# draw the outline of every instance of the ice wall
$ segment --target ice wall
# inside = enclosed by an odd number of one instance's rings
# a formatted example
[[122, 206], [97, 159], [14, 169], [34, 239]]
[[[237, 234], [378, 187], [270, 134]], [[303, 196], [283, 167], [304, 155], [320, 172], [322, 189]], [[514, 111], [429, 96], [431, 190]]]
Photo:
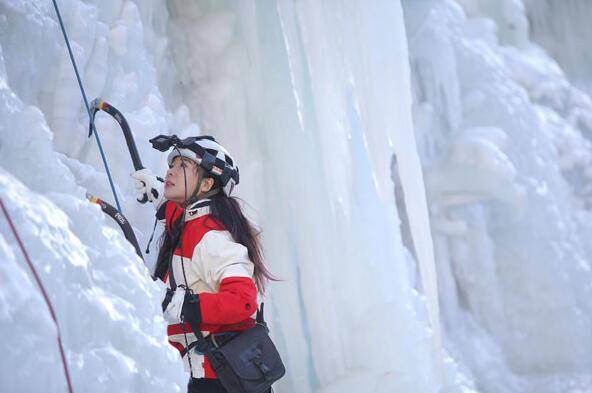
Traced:
[[274, 314], [283, 337], [291, 367], [297, 371], [284, 382], [299, 391], [434, 391], [441, 378], [433, 373], [439, 356], [426, 325], [422, 301], [411, 292], [410, 271], [415, 265], [401, 245], [390, 173], [392, 154], [401, 146], [400, 161], [404, 183], [410, 184], [409, 196], [411, 211], [413, 230], [422, 258], [430, 259], [431, 243], [423, 195], [420, 173], [411, 130], [409, 85], [406, 44], [399, 4], [344, 2], [280, 1], [263, 4], [252, 2], [198, 3], [178, 1], [172, 3], [170, 32], [178, 81], [175, 85], [191, 108], [192, 117], [202, 119], [205, 129], [212, 128], [228, 144], [245, 169], [244, 194], [260, 215], [270, 263], [286, 282], [275, 284], [271, 295], [274, 305]]
[[[549, 49], [555, 44], [541, 27], [547, 11], [534, 18], [530, 1], [461, 0], [385, 2], [330, 1], [88, 1], [59, 1], [90, 98], [101, 96], [122, 110], [132, 125], [145, 166], [164, 173], [164, 156], [148, 147], [147, 138], [170, 130], [183, 135], [214, 133], [237, 158], [242, 172], [237, 194], [247, 200], [249, 214], [261, 225], [270, 268], [282, 281], [272, 284], [267, 295], [267, 316], [288, 368], [288, 376], [277, 385], [277, 392], [438, 392], [446, 382], [446, 392], [569, 392], [590, 390], [592, 361], [590, 237], [592, 100], [569, 82], [559, 65], [530, 40], [528, 20], [534, 21], [532, 37]], [[87, 137], [86, 115], [51, 3], [38, 1], [0, 0], [0, 197], [9, 205], [55, 302], [77, 391], [183, 391], [186, 378], [174, 353], [167, 347], [158, 307], [160, 290], [115, 226], [84, 200], [85, 190], [112, 201], [95, 142]], [[0, 275], [7, 284], [0, 289], [0, 330], [5, 337], [22, 336], [24, 351], [17, 352], [9, 339], [1, 343], [0, 391], [63, 390], [64, 380], [56, 361], [55, 333], [4, 220], [0, 218]], [[133, 169], [115, 121], [100, 113], [96, 121], [125, 211], [144, 246], [152, 226], [151, 208], [136, 204], [129, 174]], [[439, 350], [438, 307], [443, 321], [444, 351]], [[430, 269], [434, 250], [437, 272]]]
[[[404, 188], [394, 192], [405, 196], [415, 252], [422, 261], [431, 263], [431, 242], [418, 156], [413, 147], [409, 70], [402, 11], [399, 3], [318, 2], [190, 1], [163, 2], [114, 0], [97, 2], [59, 1], [89, 97], [101, 96], [124, 112], [133, 128], [145, 166], [164, 173], [164, 156], [148, 148], [147, 138], [170, 129], [182, 135], [211, 132], [228, 146], [241, 165], [241, 182], [237, 192], [251, 205], [249, 212], [261, 224], [270, 268], [282, 281], [272, 285], [268, 294], [268, 315], [274, 335], [289, 369], [277, 392], [325, 392], [364, 391], [437, 392], [441, 384], [434, 279], [417, 282], [415, 261], [402, 244], [391, 176], [393, 153], [398, 152], [399, 177]], [[156, 391], [182, 389], [185, 378], [164, 344], [164, 332], [158, 310], [159, 290], [116, 228], [82, 198], [85, 190], [112, 201], [94, 140], [86, 139], [87, 119], [51, 4], [46, 2], [0, 1], [0, 44], [3, 56], [0, 147], [2, 196], [23, 229], [56, 302], [77, 391]], [[136, 205], [129, 173], [133, 170], [120, 133], [113, 120], [100, 113], [96, 122], [114, 177], [124, 212], [134, 224], [143, 246], [152, 224], [150, 207]], [[2, 249], [16, 275], [26, 275], [6, 226], [2, 226]], [[43, 354], [52, 354], [52, 327], [46, 320], [42, 328], [31, 322], [22, 335], [48, 338]], [[1, 379], [2, 389], [30, 391], [39, 388], [37, 379]], [[39, 366], [51, 379], [48, 390], [59, 391], [63, 376], [52, 367], [55, 356]], [[1, 331], [14, 330], [18, 308], [4, 314]], [[55, 234], [55, 243], [27, 233], [36, 228]], [[38, 298], [33, 305], [40, 315], [47, 314]], [[413, 288], [431, 291], [426, 298]]]
[[405, 18], [409, 42], [414, 98], [414, 117], [420, 154], [424, 168], [435, 244], [446, 347], [474, 381], [477, 389], [484, 392], [564, 392], [590, 389], [592, 336], [589, 235], [590, 140], [585, 118], [591, 113], [590, 98], [569, 84], [560, 68], [541, 48], [529, 42], [524, 6], [518, 1], [467, 1], [405, 1]]
[[[85, 142], [85, 120], [81, 100], [50, 2], [13, 2], [0, 2], [0, 197], [11, 215], [54, 305], [62, 334], [75, 392], [139, 392], [181, 391], [185, 377], [177, 358], [166, 341], [159, 304], [162, 292], [151, 280], [145, 267], [111, 221], [85, 200], [84, 192], [88, 191], [111, 200], [105, 177], [91, 142]], [[0, 392], [67, 391], [56, 339], [56, 331], [45, 304], [3, 215], [0, 219], [1, 269], [2, 285], [0, 289], [0, 332], [4, 338], [0, 344]], [[137, 85], [120, 83], [112, 89], [112, 79], [126, 74], [121, 62], [98, 57], [97, 53], [109, 54], [108, 43], [116, 41], [117, 35], [109, 35], [109, 24], [126, 25], [126, 12], [132, 13], [138, 34], [139, 10], [133, 3], [101, 2], [101, 9], [93, 5], [74, 1], [61, 3], [90, 95], [113, 91], [125, 92], [134, 108], [144, 110], [143, 121], [150, 121], [150, 87], [137, 96], [141, 106], [133, 103], [133, 93], [140, 89]], [[114, 169], [121, 197], [131, 202], [124, 190], [128, 189], [129, 157], [119, 158], [121, 135], [115, 134], [116, 128], [99, 125]], [[134, 71], [156, 74], [151, 65], [146, 63]], [[131, 56], [149, 52], [141, 45]], [[133, 37], [133, 29], [129, 29], [127, 38]], [[162, 105], [154, 105], [163, 113]]]
[[589, 2], [580, 0], [552, 1], [542, 1], [526, 0], [524, 2], [529, 22], [531, 36], [532, 40], [544, 47], [551, 57], [557, 61], [573, 82], [591, 92], [592, 86], [590, 82], [589, 71], [592, 64], [592, 54], [589, 43], [592, 39], [592, 30], [589, 26], [589, 22], [592, 15], [592, 6]]

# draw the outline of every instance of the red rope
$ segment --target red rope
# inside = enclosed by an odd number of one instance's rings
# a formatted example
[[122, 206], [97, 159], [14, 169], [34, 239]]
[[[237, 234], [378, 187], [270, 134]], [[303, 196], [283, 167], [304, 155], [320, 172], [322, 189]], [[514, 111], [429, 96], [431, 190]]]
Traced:
[[50, 300], [47, 294], [34, 266], [31, 261], [22, 241], [16, 230], [16, 229], [1, 198], [0, 201], [0, 206], [16, 239], [25, 258], [31, 270], [39, 288], [48, 307], [52, 318], [55, 324], [57, 331], [57, 339], [60, 353], [68, 387], [68, 392], [73, 393], [72, 385], [64, 352], [61, 337], [60, 331], [56, 316]]

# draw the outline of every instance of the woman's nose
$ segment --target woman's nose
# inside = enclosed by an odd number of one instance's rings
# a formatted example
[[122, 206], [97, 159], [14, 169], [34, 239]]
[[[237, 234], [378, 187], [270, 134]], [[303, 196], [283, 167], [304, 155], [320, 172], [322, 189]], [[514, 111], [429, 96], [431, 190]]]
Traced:
[[168, 178], [173, 176], [173, 168], [169, 168], [166, 173], [165, 179], [166, 178]]

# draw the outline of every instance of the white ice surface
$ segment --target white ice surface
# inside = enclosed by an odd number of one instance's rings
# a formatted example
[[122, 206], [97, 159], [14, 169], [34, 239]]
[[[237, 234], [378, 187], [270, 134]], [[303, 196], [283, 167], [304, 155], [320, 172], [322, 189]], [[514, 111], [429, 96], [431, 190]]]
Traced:
[[[289, 369], [286, 378], [277, 386], [278, 391], [332, 391], [346, 385], [351, 389], [391, 390], [436, 392], [439, 382], [434, 370], [439, 361], [422, 298], [408, 284], [407, 257], [400, 240], [389, 166], [396, 141], [413, 141], [406, 44], [401, 5], [362, 7], [352, 1], [339, 13], [330, 12], [336, 4], [278, 2], [272, 7], [245, 2], [232, 5], [173, 2], [167, 8], [160, 2], [111, 1], [96, 3], [65, 0], [61, 9], [90, 99], [100, 96], [120, 108], [130, 122], [145, 166], [164, 173], [164, 156], [148, 147], [147, 138], [171, 130], [183, 136], [211, 129], [241, 164], [241, 183], [237, 192], [252, 206], [248, 211], [261, 224], [270, 268], [282, 281], [271, 286], [267, 300], [268, 319]], [[185, 383], [164, 342], [164, 326], [158, 312], [159, 291], [115, 226], [82, 197], [86, 191], [113, 202], [95, 140], [86, 138], [87, 119], [52, 7], [42, 2], [2, 2], [2, 130], [0, 144], [4, 183], [17, 188], [4, 198], [14, 211], [33, 214], [21, 193], [42, 200], [34, 203], [60, 216], [65, 234], [56, 240], [61, 246], [26, 241], [41, 256], [34, 261], [48, 267], [58, 259], [66, 272], [73, 260], [78, 272], [68, 283], [49, 273], [43, 277], [52, 293], [58, 284], [74, 287], [56, 300], [66, 348], [77, 390], [157, 391], [170, 382], [172, 391]], [[96, 122], [124, 213], [135, 226], [143, 247], [152, 227], [151, 208], [137, 205], [129, 175], [133, 168], [116, 122], [99, 112]], [[421, 256], [431, 249], [422, 183], [408, 180], [413, 171], [421, 176], [417, 154], [403, 153], [403, 181], [409, 184], [414, 233], [421, 230]], [[2, 380], [8, 389], [32, 390], [27, 381]], [[351, 11], [360, 14], [359, 26], [341, 23]], [[348, 45], [336, 48], [332, 39], [316, 43], [317, 37], [334, 37]], [[64, 313], [63, 308], [89, 308], [89, 312]], [[383, 46], [390, 45], [396, 50], [383, 59]], [[57, 384], [64, 382], [62, 373], [50, 372]], [[137, 353], [145, 340], [149, 355]], [[83, 331], [99, 336], [91, 343]], [[27, 220], [20, 218], [17, 226], [26, 228]], [[335, 74], [344, 60], [348, 66]], [[367, 60], [358, 59], [361, 50]]]
[[[248, 201], [247, 212], [261, 225], [269, 267], [282, 281], [271, 284], [266, 298], [266, 315], [289, 372], [276, 388], [277, 392], [403, 392], [562, 393], [591, 391], [592, 341], [590, 243], [592, 101], [562, 71], [567, 55], [555, 61], [529, 39], [526, 12], [532, 15], [531, 2], [485, 0], [376, 2], [340, 1], [201, 1], [59, 0], [89, 98], [100, 96], [120, 109], [131, 123], [144, 166], [163, 174], [166, 156], [150, 148], [148, 138], [171, 131], [183, 136], [212, 132], [236, 157], [242, 173], [237, 195]], [[87, 118], [51, 1], [0, 0], [0, 196], [9, 209], [55, 306], [74, 383], [77, 392], [147, 392], [184, 391], [187, 377], [175, 352], [168, 346], [159, 310], [162, 291], [111, 220], [83, 198], [87, 191], [114, 204], [95, 140], [87, 138]], [[0, 216], [0, 334], [6, 338], [0, 345], [0, 392], [64, 391], [65, 384], [55, 340], [56, 329], [5, 220]], [[133, 224], [143, 249], [153, 227], [152, 208], [137, 204], [131, 179], [132, 165], [116, 122], [101, 112], [96, 121], [124, 212]], [[438, 314], [442, 319], [443, 351], [440, 347]], [[146, 262], [152, 264], [155, 247]]]
[[586, 119], [591, 114], [590, 98], [569, 83], [559, 65], [539, 47], [527, 40], [528, 26], [524, 24], [526, 10], [520, 1], [411, 1], [404, 1], [414, 91], [414, 117], [426, 182], [435, 245], [446, 348], [483, 392], [552, 392], [591, 391], [592, 337], [590, 239], [590, 142]]

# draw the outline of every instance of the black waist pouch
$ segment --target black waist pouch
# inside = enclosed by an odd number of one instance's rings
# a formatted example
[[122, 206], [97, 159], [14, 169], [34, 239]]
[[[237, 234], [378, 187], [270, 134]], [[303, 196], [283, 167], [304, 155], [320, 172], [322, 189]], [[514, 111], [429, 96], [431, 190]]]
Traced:
[[258, 323], [255, 327], [242, 331], [231, 339], [218, 346], [215, 337], [208, 337], [211, 345], [208, 346], [207, 354], [212, 367], [223, 386], [230, 393], [262, 393], [267, 392], [273, 383], [281, 378], [285, 373], [285, 368], [277, 350], [270, 337], [266, 325]]

